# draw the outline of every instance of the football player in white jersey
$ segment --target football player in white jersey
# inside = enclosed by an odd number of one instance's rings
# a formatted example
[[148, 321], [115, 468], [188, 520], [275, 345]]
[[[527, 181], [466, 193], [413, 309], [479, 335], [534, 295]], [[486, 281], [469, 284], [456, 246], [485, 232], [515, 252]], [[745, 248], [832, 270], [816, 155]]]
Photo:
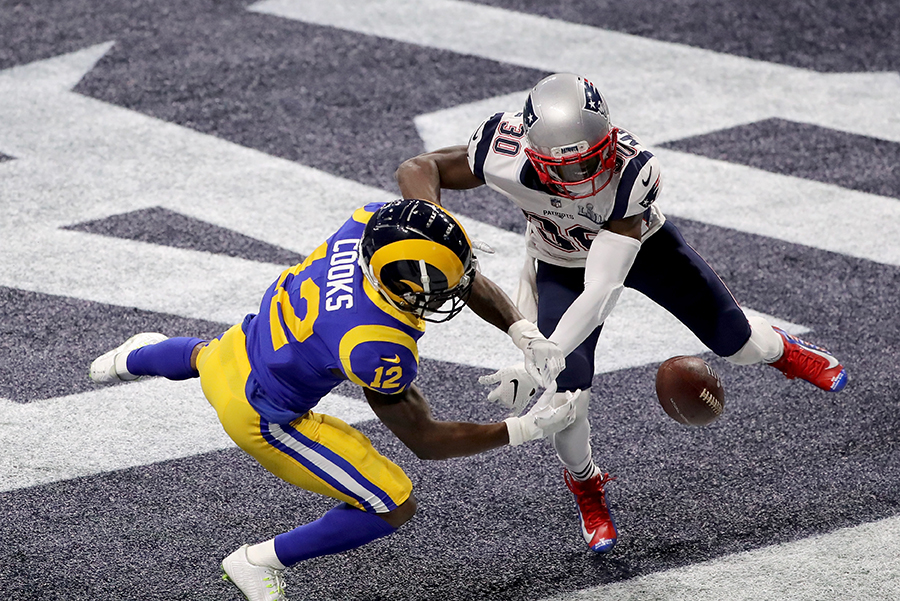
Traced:
[[[769, 363], [790, 378], [801, 378], [827, 391], [841, 391], [848, 380], [845, 370], [830, 352], [790, 335], [756, 316], [748, 318], [714, 270], [686, 243], [677, 228], [665, 219], [657, 204], [663, 181], [660, 163], [633, 134], [611, 123], [607, 104], [595, 84], [576, 74], [558, 73], [543, 79], [531, 91], [521, 113], [496, 113], [478, 127], [467, 146], [449, 147], [410, 158], [397, 169], [396, 178], [404, 196], [440, 202], [440, 189], [469, 189], [485, 184], [512, 200], [527, 216], [526, 245], [528, 258], [515, 299], [524, 315], [536, 321], [539, 330], [563, 349], [567, 365], [557, 380], [560, 403], [566, 390], [590, 390], [594, 369], [594, 352], [602, 324], [625, 286], [639, 291], [680, 319], [711, 351], [735, 364]], [[562, 463], [566, 482], [576, 499], [584, 538], [593, 551], [601, 553], [612, 550], [618, 535], [606, 502], [604, 486], [611, 478], [597, 468], [592, 457], [587, 409], [590, 395], [582, 392], [576, 422], [551, 438]], [[520, 411], [538, 384], [522, 366], [512, 366], [482, 378], [483, 383], [498, 385], [487, 398]]]

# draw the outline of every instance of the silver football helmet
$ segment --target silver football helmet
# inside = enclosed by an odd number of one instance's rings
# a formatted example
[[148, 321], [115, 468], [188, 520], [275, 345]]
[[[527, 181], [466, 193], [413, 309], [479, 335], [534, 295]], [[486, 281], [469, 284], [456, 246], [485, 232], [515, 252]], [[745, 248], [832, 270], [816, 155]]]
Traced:
[[531, 91], [526, 101], [523, 114], [527, 142], [525, 152], [535, 168], [541, 181], [561, 196], [572, 199], [586, 198], [597, 193], [610, 183], [615, 170], [618, 129], [611, 125], [607, 103], [595, 85], [583, 77], [568, 73], [558, 73], [541, 80]]

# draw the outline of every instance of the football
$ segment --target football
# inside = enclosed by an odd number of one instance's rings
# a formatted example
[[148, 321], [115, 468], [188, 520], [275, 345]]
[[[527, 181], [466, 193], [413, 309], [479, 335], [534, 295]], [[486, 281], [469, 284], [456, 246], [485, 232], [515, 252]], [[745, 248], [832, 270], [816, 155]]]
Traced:
[[677, 356], [668, 359], [659, 366], [656, 378], [656, 390], [658, 399], [665, 412], [674, 420], [686, 425], [695, 426], [708, 425], [720, 417], [724, 410], [725, 402], [724, 388], [717, 372], [701, 358], [692, 356]]

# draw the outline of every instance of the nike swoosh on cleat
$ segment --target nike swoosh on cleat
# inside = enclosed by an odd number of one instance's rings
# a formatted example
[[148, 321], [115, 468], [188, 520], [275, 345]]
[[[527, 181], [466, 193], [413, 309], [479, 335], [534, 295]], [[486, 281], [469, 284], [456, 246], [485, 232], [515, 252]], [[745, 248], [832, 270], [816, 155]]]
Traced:
[[599, 539], [595, 542], [591, 542], [595, 532], [587, 530], [587, 529], [581, 516], [579, 515], [582, 533], [585, 541], [591, 549], [592, 551], [600, 553], [608, 552], [616, 543], [617, 539]]
[[809, 351], [823, 358], [828, 360], [828, 365], [825, 369], [830, 369], [838, 366], [839, 364], [838, 360], [833, 356], [829, 354], [808, 346], [801, 345]]

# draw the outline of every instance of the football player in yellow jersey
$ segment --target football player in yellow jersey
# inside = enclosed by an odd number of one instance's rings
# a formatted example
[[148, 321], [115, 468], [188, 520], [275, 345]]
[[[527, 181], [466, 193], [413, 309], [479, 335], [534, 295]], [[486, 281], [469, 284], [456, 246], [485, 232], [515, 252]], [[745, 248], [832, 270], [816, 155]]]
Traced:
[[[392, 533], [417, 511], [410, 480], [398, 466], [379, 453], [365, 436], [341, 420], [313, 411], [321, 398], [347, 379], [361, 386], [376, 416], [421, 459], [439, 459], [469, 455], [550, 435], [573, 423], [578, 392], [570, 393], [568, 402], [555, 408], [549, 402], [556, 389], [554, 380], [565, 365], [560, 350], [527, 322], [501, 290], [477, 272], [470, 239], [457, 219], [435, 204], [415, 199], [364, 206], [303, 262], [284, 271], [263, 295], [260, 310], [212, 341], [142, 332], [93, 361], [89, 375], [96, 383], [111, 383], [158, 375], [175, 380], [199, 377], [202, 389], [230, 437], [270, 472], [296, 486], [342, 501], [318, 520], [257, 544], [241, 546], [221, 562], [226, 576], [251, 600], [283, 601], [283, 569], [309, 558], [349, 550]], [[418, 365], [417, 339], [423, 335], [426, 321], [446, 321], [463, 309], [474, 287], [479, 291], [472, 311], [509, 333], [525, 354], [526, 365], [548, 389], [528, 414], [492, 424], [436, 421], [415, 381]]]

